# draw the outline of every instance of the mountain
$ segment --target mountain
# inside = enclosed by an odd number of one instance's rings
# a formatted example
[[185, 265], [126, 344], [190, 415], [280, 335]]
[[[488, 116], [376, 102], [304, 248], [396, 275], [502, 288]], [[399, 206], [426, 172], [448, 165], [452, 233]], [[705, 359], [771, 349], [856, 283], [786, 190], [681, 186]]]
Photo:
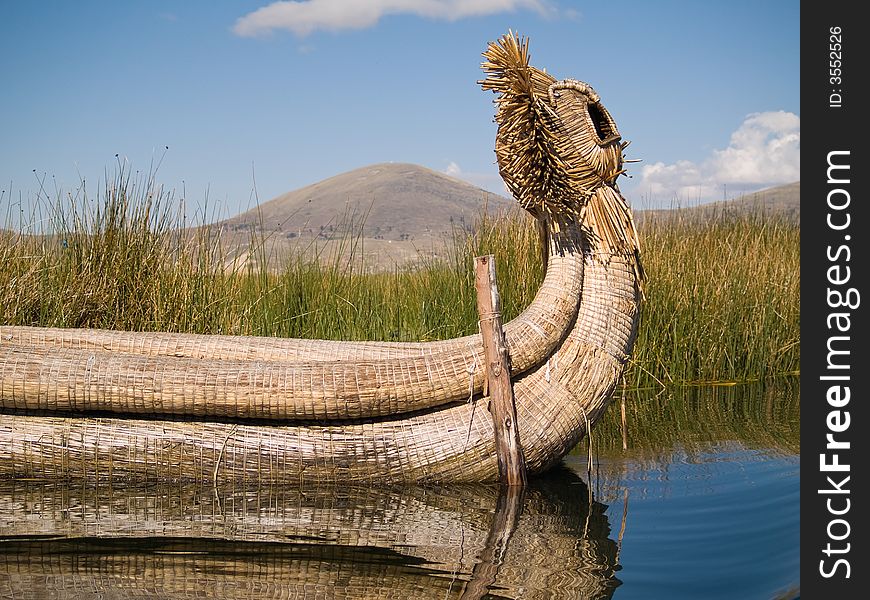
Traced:
[[279, 196], [253, 209], [223, 222], [226, 228], [237, 231], [259, 228], [264, 232], [277, 233], [291, 239], [296, 238], [342, 239], [349, 233], [371, 239], [394, 242], [405, 241], [421, 241], [450, 234], [455, 227], [466, 228], [471, 226], [484, 209], [492, 214], [512, 208], [515, 202], [441, 173], [417, 165], [400, 163], [382, 163], [359, 168]]
[[462, 181], [418, 165], [402, 163], [382, 163], [356, 169], [281, 195], [253, 209], [217, 224], [229, 260], [242, 265], [255, 256], [265, 255], [271, 263], [280, 268], [291, 254], [301, 252], [317, 256], [328, 261], [353, 256], [375, 270], [407, 265], [443, 253], [456, 229], [469, 230], [483, 212], [493, 215], [516, 209], [515, 202]]
[[659, 210], [646, 210], [636, 211], [636, 219], [640, 222], [653, 218], [658, 222], [674, 218], [684, 218], [704, 220], [726, 216], [743, 216], [757, 214], [795, 224], [800, 226], [800, 181], [769, 188], [743, 195], [730, 200], [719, 201], [686, 208]]

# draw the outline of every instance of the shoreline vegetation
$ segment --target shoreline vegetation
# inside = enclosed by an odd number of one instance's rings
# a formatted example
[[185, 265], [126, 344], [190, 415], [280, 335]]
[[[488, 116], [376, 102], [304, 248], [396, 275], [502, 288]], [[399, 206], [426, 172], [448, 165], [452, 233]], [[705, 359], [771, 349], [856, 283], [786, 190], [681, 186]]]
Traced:
[[[267, 236], [252, 228], [244, 250], [226, 243], [217, 224], [189, 227], [176, 201], [154, 183], [153, 177], [138, 181], [123, 171], [91, 199], [85, 193], [61, 198], [30, 216], [30, 225], [48, 223], [39, 234], [0, 230], [0, 324], [358, 340], [435, 340], [470, 334], [477, 330], [472, 260], [475, 255], [495, 254], [505, 322], [515, 316], [531, 301], [544, 275], [537, 228], [520, 210], [497, 216], [482, 214], [474, 227], [455, 231], [440, 256], [424, 255], [415, 265], [372, 272], [362, 261], [364, 241], [360, 235], [347, 235], [325, 253], [303, 242], [276, 267]], [[717, 212], [700, 221], [675, 209], [666, 217], [644, 218], [639, 227], [642, 255], [648, 279], [637, 342], [624, 379], [628, 389], [754, 381], [800, 372], [800, 230], [797, 224], [751, 212]]]

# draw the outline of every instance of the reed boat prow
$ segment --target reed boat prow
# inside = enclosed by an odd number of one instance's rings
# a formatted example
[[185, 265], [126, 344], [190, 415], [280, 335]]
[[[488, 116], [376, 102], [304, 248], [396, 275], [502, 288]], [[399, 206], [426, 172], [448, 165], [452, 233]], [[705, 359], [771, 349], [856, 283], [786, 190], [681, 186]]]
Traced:
[[[479, 335], [430, 343], [335, 342], [0, 327], [0, 476], [41, 479], [248, 481], [269, 482], [485, 481], [498, 477], [493, 426], [483, 395], [483, 352]], [[529, 472], [543, 472], [563, 457], [602, 413], [632, 349], [638, 318], [643, 274], [630, 210], [615, 182], [622, 170], [622, 142], [616, 125], [589, 84], [575, 80], [559, 81], [528, 64], [528, 42], [512, 34], [490, 44], [485, 54], [483, 89], [498, 92], [496, 152], [500, 172], [514, 196], [540, 223], [548, 241], [548, 269], [542, 286], [530, 307], [505, 327], [511, 355], [518, 430]], [[470, 385], [475, 399], [466, 402]]]

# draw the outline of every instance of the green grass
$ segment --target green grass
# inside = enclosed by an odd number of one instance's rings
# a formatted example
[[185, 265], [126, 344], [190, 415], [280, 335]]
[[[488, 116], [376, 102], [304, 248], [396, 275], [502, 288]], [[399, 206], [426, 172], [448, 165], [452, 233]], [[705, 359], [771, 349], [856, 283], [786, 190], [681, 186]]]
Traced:
[[629, 384], [639, 387], [649, 385], [650, 380], [667, 383], [696, 383], [751, 380], [800, 371], [800, 226], [757, 216], [715, 216], [705, 221], [675, 219], [649, 224], [641, 229], [643, 258], [648, 275], [647, 296], [633, 360], [634, 368], [628, 377]]
[[[233, 261], [214, 227], [187, 227], [171, 195], [162, 193], [152, 180], [134, 180], [123, 173], [92, 198], [62, 199], [41, 208], [52, 232], [43, 236], [0, 232], [0, 323], [8, 324], [341, 339], [432, 340], [473, 333], [478, 328], [471, 258], [481, 254], [495, 253], [505, 320], [514, 317], [531, 301], [543, 274], [537, 233], [531, 220], [518, 214], [481, 219], [473, 234], [457, 232], [449, 244], [449, 256], [412, 268], [372, 274], [363, 269], [354, 238], [332, 257], [291, 256], [281, 271], [269, 270], [266, 240], [253, 238], [250, 245], [251, 261]], [[679, 221], [649, 225], [641, 229], [643, 257], [648, 277], [641, 327], [626, 380], [631, 387], [690, 382], [755, 379], [799, 370], [799, 228], [752, 218], [720, 218], [702, 224]]]

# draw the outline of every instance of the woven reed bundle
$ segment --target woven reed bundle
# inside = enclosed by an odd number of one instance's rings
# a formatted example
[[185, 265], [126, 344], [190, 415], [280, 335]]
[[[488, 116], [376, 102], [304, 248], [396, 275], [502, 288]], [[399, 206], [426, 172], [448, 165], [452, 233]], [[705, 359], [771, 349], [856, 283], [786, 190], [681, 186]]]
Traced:
[[[582, 262], [582, 288], [577, 312], [566, 334], [547, 358], [515, 379], [519, 434], [530, 474], [545, 471], [573, 447], [604, 409], [633, 345], [640, 300], [641, 272], [637, 242], [628, 207], [613, 180], [621, 168], [621, 144], [614, 125], [607, 129], [597, 122], [606, 112], [587, 86], [576, 81], [542, 97], [538, 71], [528, 65], [527, 45], [511, 35], [490, 46], [484, 66], [491, 74], [483, 86], [499, 91], [497, 157], [503, 174], [517, 169], [516, 194], [549, 230], [556, 243], [550, 254]], [[338, 481], [475, 481], [493, 479], [498, 475], [491, 420], [484, 410], [485, 398], [472, 403], [451, 403], [405, 415], [329, 423], [324, 422], [276, 425], [206, 420], [174, 420], [64, 417], [9, 414], [0, 423], [0, 476], [122, 480], [226, 480], [275, 482]], [[561, 136], [579, 138], [548, 146], [554, 153], [550, 159], [526, 155], [530, 138], [552, 141]], [[578, 130], [591, 137], [593, 129], [596, 141], [587, 157]], [[579, 95], [561, 109], [555, 93]], [[594, 190], [577, 183], [591, 181], [583, 172], [596, 170]], [[522, 185], [543, 196], [533, 205]], [[538, 160], [553, 172], [549, 175], [529, 166]], [[557, 153], [571, 145], [583, 156]], [[528, 159], [518, 162], [507, 146]], [[590, 114], [590, 118], [574, 115], [577, 110]], [[562, 161], [577, 160], [564, 169]], [[135, 378], [128, 389], [138, 389]], [[23, 378], [37, 378], [32, 371]]]
[[[411, 597], [459, 597], [469, 586], [496, 522], [496, 490], [490, 486], [305, 488], [265, 487], [222, 489], [188, 485], [113, 487], [0, 483], [0, 535], [8, 540], [0, 554], [0, 592], [2, 596], [47, 598], [84, 590], [133, 594], [149, 592], [157, 596], [201, 597], [214, 588], [241, 598], [257, 592], [262, 597], [386, 597], [393, 588], [413, 592]], [[616, 549], [602, 504], [587, 505], [583, 482], [571, 471], [563, 471], [558, 478], [531, 483], [520, 506], [520, 514], [493, 585], [506, 597], [596, 597], [615, 584]]]
[[[290, 340], [97, 331], [3, 326], [0, 330], [0, 408], [64, 411], [101, 411], [152, 415], [167, 414], [278, 420], [339, 420], [401, 414], [460, 400], [482, 390], [484, 376], [482, 343], [479, 335], [403, 347], [364, 344], [340, 351], [344, 343], [318, 340]], [[506, 327], [517, 375], [541, 364], [566, 334], [576, 315], [582, 283], [582, 258], [575, 253], [560, 253], [566, 237], [558, 234], [551, 236], [551, 255], [545, 279], [532, 304]], [[302, 354], [302, 348], [308, 348], [305, 361], [286, 359], [289, 353]], [[362, 361], [360, 355], [381, 356]], [[221, 358], [201, 359], [218, 354]]]

